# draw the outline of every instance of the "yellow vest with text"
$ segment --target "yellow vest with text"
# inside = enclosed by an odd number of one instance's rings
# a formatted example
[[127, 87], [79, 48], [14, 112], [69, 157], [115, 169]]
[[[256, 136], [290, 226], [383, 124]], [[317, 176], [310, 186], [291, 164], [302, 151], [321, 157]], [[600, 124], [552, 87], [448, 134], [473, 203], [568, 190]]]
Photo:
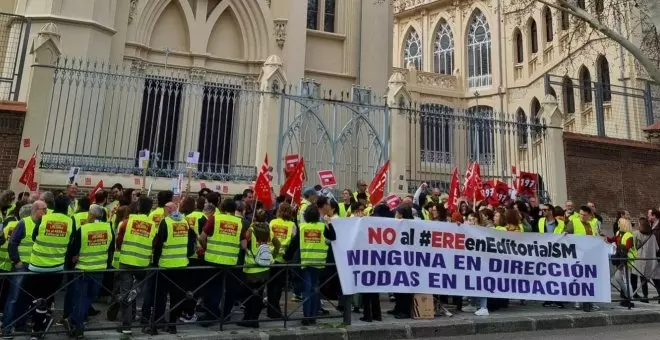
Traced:
[[159, 207], [155, 209], [149, 214], [149, 219], [151, 219], [158, 227], [158, 224], [162, 221], [165, 216], [165, 212], [163, 207]]
[[[251, 237], [248, 245], [249, 249], [245, 253], [244, 259], [245, 265], [242, 271], [247, 274], [256, 274], [268, 271], [270, 267], [259, 266], [255, 261], [255, 257], [258, 253], [260, 244], [259, 245], [257, 241], [252, 228], [250, 226], [249, 230]], [[272, 264], [272, 257], [271, 262]]]
[[[556, 219], [555, 218], [556, 225], [552, 232], [555, 234], [560, 234], [564, 232], [565, 225], [563, 221]], [[545, 233], [546, 219], [545, 217], [539, 219], [538, 224], [539, 233]]]
[[[271, 240], [275, 237], [279, 240], [281, 245], [278, 253], [276, 257], [275, 256], [275, 261], [279, 263], [286, 263], [283, 257], [291, 242], [293, 231], [295, 225], [293, 221], [286, 221], [280, 218], [276, 218], [269, 223], [270, 230]], [[275, 251], [271, 241], [271, 253]]]
[[66, 215], [58, 213], [54, 213], [42, 217], [32, 249], [30, 264], [39, 267], [54, 267], [64, 265], [67, 249], [73, 229], [73, 222], [72, 218]]
[[152, 258], [152, 249], [153, 241], [157, 233], [157, 226], [152, 219], [145, 215], [137, 214], [129, 215], [121, 248], [119, 259], [120, 264], [143, 268], [148, 267]]
[[80, 228], [83, 225], [87, 224], [88, 220], [88, 212], [79, 212], [75, 214], [74, 213], [73, 217], [75, 221], [75, 226], [76, 228]]
[[325, 224], [321, 222], [315, 223], [302, 223], [299, 228], [300, 249], [300, 254], [301, 264], [303, 268], [308, 267], [319, 268], [323, 268], [327, 259], [328, 245], [323, 234], [325, 228]]
[[[632, 267], [635, 259], [636, 259], [638, 254], [637, 251], [634, 240], [633, 239], [633, 244], [632, 248], [628, 250], [627, 256], [629, 260], [627, 265], [629, 266], [627, 267]], [[625, 246], [627, 241], [631, 238], [633, 238], [633, 233], [629, 232], [627, 232], [622, 235], [620, 239], [620, 245]]]
[[196, 239], [195, 252], [189, 257], [192, 258], [196, 258], [198, 257], [196, 253], [197, 249], [201, 248], [201, 246], [199, 242], [199, 219], [205, 216], [203, 212], [195, 211], [185, 216], [191, 230], [195, 233], [196, 237]]
[[80, 226], [81, 238], [81, 246], [79, 256], [76, 265], [76, 269], [86, 271], [98, 271], [105, 270], [107, 266], [107, 261], [110, 247], [113, 240], [112, 228], [110, 223], [97, 221]]
[[19, 244], [18, 249], [20, 261], [24, 263], [30, 263], [33, 245], [34, 243], [32, 237], [36, 224], [33, 220], [31, 216], [29, 216], [23, 219], [25, 227], [25, 233]]
[[8, 249], [9, 241], [14, 230], [18, 223], [18, 221], [10, 221], [4, 226], [3, 231], [4, 236], [6, 241], [0, 248], [0, 270], [5, 271], [11, 271], [12, 267], [12, 262], [9, 257]]
[[207, 246], [204, 257], [206, 261], [212, 263], [220, 265], [236, 265], [238, 262], [238, 258], [241, 247], [240, 242], [242, 222], [242, 218], [222, 213], [214, 215], [214, 230], [212, 235], [207, 238]]
[[188, 266], [188, 259], [187, 255], [188, 245], [188, 233], [189, 229], [188, 222], [184, 219], [177, 221], [168, 216], [164, 219], [167, 226], [167, 239], [163, 246], [158, 265], [161, 268], [182, 268]]

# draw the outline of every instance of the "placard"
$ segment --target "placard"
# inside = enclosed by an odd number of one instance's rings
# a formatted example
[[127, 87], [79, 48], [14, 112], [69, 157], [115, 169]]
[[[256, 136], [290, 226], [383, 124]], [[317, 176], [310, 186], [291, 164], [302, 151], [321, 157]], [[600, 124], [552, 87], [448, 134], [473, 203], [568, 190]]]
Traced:
[[336, 186], [337, 182], [333, 172], [332, 170], [321, 170], [317, 172], [320, 179], [321, 186], [324, 187], [332, 187]]
[[293, 154], [289, 155], [286, 155], [285, 158], [285, 167], [287, 170], [291, 170], [295, 169], [300, 160], [300, 158], [298, 154]]
[[412, 319], [435, 319], [435, 308], [434, 299], [433, 295], [427, 294], [415, 294], [413, 298], [413, 308]]
[[395, 209], [399, 206], [401, 202], [401, 198], [398, 195], [394, 194], [389, 194], [386, 198], [386, 203], [390, 209], [390, 210], [394, 210]]
[[187, 155], [186, 161], [188, 164], [192, 164], [194, 165], [198, 164], [199, 160], [199, 156], [200, 156], [199, 152], [195, 151], [189, 151]]
[[88, 176], [86, 178], [85, 176], [84, 182], [85, 184], [83, 185], [87, 186], [91, 186], [92, 184], [92, 178]]
[[[78, 182], [81, 170], [81, 168], [79, 167], [71, 167], [69, 170], [67, 177], [67, 184], [73, 184]], [[84, 184], [87, 185], [91, 185], [91, 178], [90, 180], [90, 184]]]
[[147, 149], [143, 150], [140, 150], [139, 153], [139, 160], [138, 165], [139, 163], [139, 168], [144, 169], [148, 168], [148, 166], [150, 154], [149, 150], [145, 150]]
[[31, 146], [31, 140], [28, 136], [28, 138], [24, 138], [23, 141], [23, 147], [28, 148]]
[[422, 220], [400, 220], [376, 217], [360, 218], [337, 218], [332, 221], [339, 241], [331, 242], [343, 293], [347, 295], [363, 293], [407, 293], [549, 301], [582, 302], [611, 302], [610, 273], [609, 255], [613, 248], [600, 237], [575, 235], [527, 233], [502, 231], [492, 228]]

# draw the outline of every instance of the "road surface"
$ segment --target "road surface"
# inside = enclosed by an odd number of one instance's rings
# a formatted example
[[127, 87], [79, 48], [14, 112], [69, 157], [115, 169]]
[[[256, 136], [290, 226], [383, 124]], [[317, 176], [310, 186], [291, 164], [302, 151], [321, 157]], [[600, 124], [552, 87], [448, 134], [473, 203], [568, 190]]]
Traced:
[[619, 340], [623, 339], [646, 340], [656, 340], [660, 338], [658, 332], [660, 324], [645, 324], [589, 328], [571, 329], [567, 329], [547, 331], [508, 333], [485, 334], [451, 337], [442, 337], [419, 339], [422, 340], [515, 340], [520, 339], [549, 340]]

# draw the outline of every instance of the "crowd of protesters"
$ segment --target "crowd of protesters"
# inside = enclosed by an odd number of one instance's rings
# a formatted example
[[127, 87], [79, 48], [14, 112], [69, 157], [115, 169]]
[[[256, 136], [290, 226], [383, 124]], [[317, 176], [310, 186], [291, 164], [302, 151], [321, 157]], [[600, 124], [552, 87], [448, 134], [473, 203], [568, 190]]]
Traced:
[[[633, 220], [628, 212], [620, 212], [613, 227], [614, 237], [603, 236], [603, 220], [592, 202], [576, 208], [570, 200], [561, 207], [538, 203], [534, 197], [510, 201], [497, 207], [481, 202], [460, 201], [456, 209], [448, 209], [447, 195], [424, 184], [412, 195], [401, 197], [395, 208], [384, 200], [371, 206], [366, 183], [360, 180], [355, 191], [346, 189], [336, 196], [318, 186], [303, 189], [301, 204], [293, 204], [289, 197], [278, 197], [273, 208], [266, 211], [255, 199], [253, 189], [247, 189], [240, 195], [225, 197], [208, 189], [201, 190], [196, 197], [177, 197], [170, 191], [158, 192], [155, 203], [139, 191], [116, 184], [108, 191], [100, 190], [90, 197], [78, 198], [78, 187], [73, 183], [64, 190], [43, 192], [39, 195], [6, 191], [0, 197], [0, 272], [21, 272], [27, 275], [1, 276], [0, 303], [3, 307], [2, 336], [9, 340], [17, 332], [29, 332], [32, 338], [42, 338], [54, 323], [61, 323], [73, 338], [83, 338], [86, 321], [99, 313], [91, 304], [103, 294], [111, 300], [105, 318], [119, 322], [118, 332], [130, 337], [133, 322], [140, 322], [143, 333], [154, 335], [163, 330], [174, 335], [177, 323], [198, 323], [204, 328], [230, 318], [237, 304], [243, 309], [243, 318], [237, 325], [256, 329], [263, 310], [269, 319], [283, 319], [282, 294], [291, 288], [294, 301], [303, 303], [303, 325], [314, 325], [318, 317], [328, 313], [321, 302], [321, 297], [338, 300], [337, 310], [348, 308], [364, 313], [361, 320], [367, 322], [382, 321], [379, 294], [363, 294], [343, 299], [335, 268], [325, 265], [334, 261], [330, 242], [338, 242], [332, 223], [332, 218], [373, 216], [403, 219], [418, 219], [471, 225], [511, 232], [573, 234], [601, 237], [616, 245], [617, 254], [630, 260], [616, 262], [615, 281], [624, 299], [622, 306], [633, 307], [632, 297], [648, 303], [648, 283], [660, 289], [656, 261], [636, 261], [636, 258], [656, 257], [660, 247], [660, 210], [648, 210], [648, 216]], [[443, 315], [452, 315], [443, 305], [451, 303], [460, 311], [485, 316], [495, 310], [508, 307], [509, 300], [478, 297], [436, 296], [436, 306]], [[412, 294], [392, 294], [394, 308], [388, 312], [398, 319], [412, 318]], [[55, 293], [66, 290], [62, 320], [52, 320]], [[600, 309], [590, 302], [574, 306], [587, 312]], [[562, 302], [543, 302], [544, 307], [566, 308]], [[144, 268], [161, 268], [158, 281]], [[308, 234], [322, 242], [309, 242]], [[138, 314], [138, 299], [143, 304]]]

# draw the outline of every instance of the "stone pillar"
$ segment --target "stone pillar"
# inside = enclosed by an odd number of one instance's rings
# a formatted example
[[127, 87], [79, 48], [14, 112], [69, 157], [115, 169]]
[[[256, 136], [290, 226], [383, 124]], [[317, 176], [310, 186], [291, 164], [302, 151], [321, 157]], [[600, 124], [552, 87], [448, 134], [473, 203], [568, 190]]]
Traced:
[[390, 139], [389, 144], [390, 166], [388, 180], [388, 191], [397, 194], [405, 194], [408, 192], [407, 174], [408, 163], [407, 165], [410, 139], [410, 128], [409, 116], [406, 107], [410, 105], [411, 100], [411, 96], [406, 88], [407, 82], [404, 75], [396, 70], [391, 76], [388, 83], [388, 88], [387, 103], [390, 108]]
[[558, 107], [557, 101], [552, 95], [546, 95], [539, 114], [541, 121], [546, 123], [548, 127], [546, 133], [546, 137], [544, 141], [547, 152], [547, 157], [548, 171], [544, 180], [548, 189], [548, 193], [553, 204], [563, 204], [568, 198], [566, 180], [566, 173], [563, 130], [563, 119], [562, 114]]
[[[22, 135], [22, 141], [30, 139], [30, 147], [22, 147], [19, 152], [19, 159], [29, 160], [38, 145], [42, 151], [47, 126], [43, 123], [48, 121], [48, 117], [53, 87], [53, 76], [58, 57], [61, 55], [60, 36], [57, 26], [51, 22], [42, 27], [32, 42], [30, 53], [34, 58], [35, 63], [31, 68], [28, 93], [33, 94], [28, 97], [27, 104], [27, 110]], [[24, 190], [24, 185], [17, 183], [23, 169], [15, 168], [12, 173], [11, 186], [13, 190]], [[37, 153], [37, 167], [41, 161], [41, 154]], [[35, 179], [39, 181], [39, 173]]]
[[266, 60], [259, 77], [259, 87], [262, 92], [259, 105], [258, 122], [256, 140], [256, 153], [255, 166], [260, 169], [266, 154], [269, 156], [269, 164], [274, 168], [272, 184], [282, 184], [283, 180], [284, 156], [281, 152], [281, 138], [280, 134], [281, 128], [281, 120], [282, 114], [281, 110], [283, 97], [281, 93], [285, 88], [287, 84], [287, 79], [283, 69], [282, 60], [276, 55], [271, 55]]

